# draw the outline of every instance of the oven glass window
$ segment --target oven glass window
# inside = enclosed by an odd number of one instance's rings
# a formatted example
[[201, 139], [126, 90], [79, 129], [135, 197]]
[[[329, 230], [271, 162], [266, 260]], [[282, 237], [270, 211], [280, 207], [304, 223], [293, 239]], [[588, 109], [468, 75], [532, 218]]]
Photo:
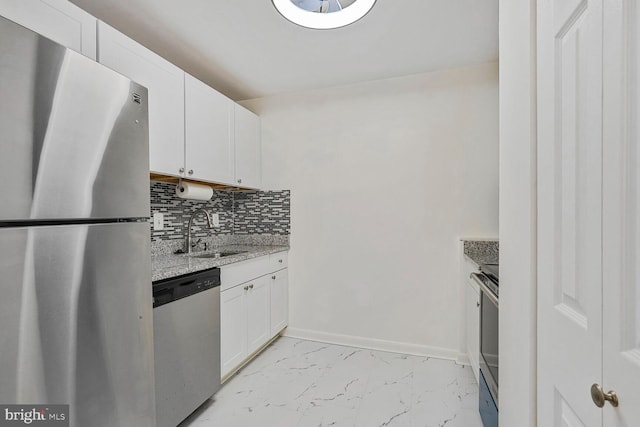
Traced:
[[491, 375], [497, 385], [498, 383], [498, 349], [499, 345], [498, 336], [499, 329], [498, 322], [498, 308], [482, 292], [481, 313], [481, 337], [480, 350], [481, 356], [488, 367]]

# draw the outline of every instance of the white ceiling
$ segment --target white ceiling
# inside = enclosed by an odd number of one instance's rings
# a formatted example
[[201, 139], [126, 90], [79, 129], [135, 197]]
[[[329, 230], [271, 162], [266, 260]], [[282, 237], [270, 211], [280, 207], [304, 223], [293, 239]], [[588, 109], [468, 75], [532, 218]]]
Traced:
[[279, 15], [269, 0], [70, 0], [74, 3], [138, 41], [236, 101], [307, 89], [312, 89], [413, 74], [497, 60], [498, 56], [498, 0], [378, 0], [371, 12], [359, 21], [349, 26], [333, 30], [311, 30], [292, 24]]

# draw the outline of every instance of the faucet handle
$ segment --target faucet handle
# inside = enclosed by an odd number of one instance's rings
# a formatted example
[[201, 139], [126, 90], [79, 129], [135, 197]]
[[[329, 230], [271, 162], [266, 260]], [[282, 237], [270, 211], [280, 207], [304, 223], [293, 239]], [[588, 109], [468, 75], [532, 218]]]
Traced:
[[196, 241], [191, 243], [192, 248], [193, 247], [196, 247], [202, 240], [201, 238], [197, 240]]

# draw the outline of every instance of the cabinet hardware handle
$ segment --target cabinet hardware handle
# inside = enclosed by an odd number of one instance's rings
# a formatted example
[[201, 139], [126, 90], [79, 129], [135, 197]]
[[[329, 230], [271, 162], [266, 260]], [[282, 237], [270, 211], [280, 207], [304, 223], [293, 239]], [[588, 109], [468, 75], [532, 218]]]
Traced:
[[242, 183], [242, 179], [238, 179], [237, 181], [238, 183]]
[[609, 392], [605, 393], [602, 387], [598, 384], [593, 384], [591, 387], [591, 396], [594, 403], [597, 407], [601, 408], [605, 405], [606, 401], [610, 402], [613, 407], [618, 407], [619, 403], [617, 395], [615, 392], [610, 390]]
[[179, 173], [184, 173], [185, 169], [184, 167], [183, 167], [179, 169]]
[[283, 259], [279, 259], [278, 261], [279, 263], [283, 263]]
[[251, 283], [249, 286], [249, 289], [253, 289], [254, 287], [253, 283], [252, 285]]
[[273, 274], [272, 279], [275, 280], [276, 278], [275, 274], [274, 276]]
[[476, 305], [478, 307], [480, 307], [480, 302], [477, 302]]
[[248, 286], [244, 286], [244, 290], [247, 291], [248, 291], [249, 287]]
[[194, 172], [193, 169], [189, 170], [188, 173], [189, 175], [193, 175]]

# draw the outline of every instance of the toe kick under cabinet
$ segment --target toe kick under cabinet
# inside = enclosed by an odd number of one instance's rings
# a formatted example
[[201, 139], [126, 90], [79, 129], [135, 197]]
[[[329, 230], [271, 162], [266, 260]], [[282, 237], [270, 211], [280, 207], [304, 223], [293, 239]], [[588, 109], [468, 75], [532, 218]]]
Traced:
[[269, 255], [221, 267], [221, 375], [223, 380], [238, 369], [267, 343], [276, 336], [287, 326], [288, 312], [288, 264], [287, 251]]

